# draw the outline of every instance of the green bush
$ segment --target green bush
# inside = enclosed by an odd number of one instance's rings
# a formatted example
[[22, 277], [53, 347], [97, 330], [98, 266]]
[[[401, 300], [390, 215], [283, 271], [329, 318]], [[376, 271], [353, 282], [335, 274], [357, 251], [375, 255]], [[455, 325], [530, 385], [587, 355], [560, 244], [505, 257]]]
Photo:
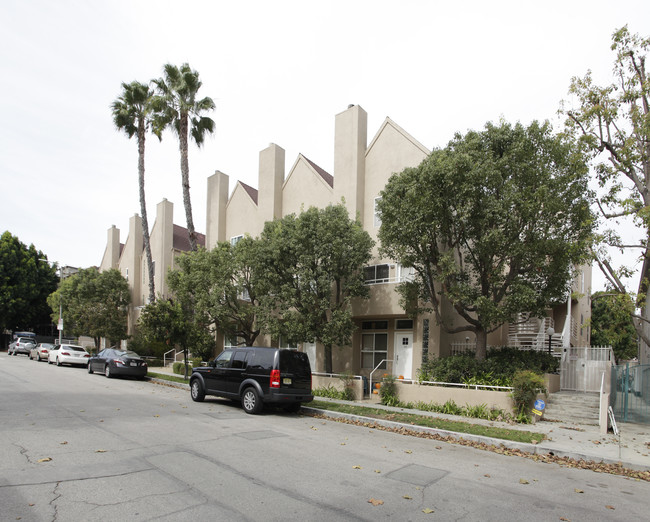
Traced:
[[[185, 363], [181, 361], [177, 362], [174, 362], [172, 367], [173, 373], [180, 375], [185, 375]], [[190, 373], [191, 371], [192, 365], [190, 363], [188, 370]]]
[[517, 417], [524, 416], [529, 419], [531, 410], [535, 400], [539, 392], [546, 393], [545, 382], [543, 376], [529, 370], [525, 370], [516, 372], [513, 378], [513, 388], [512, 397], [515, 403], [515, 413]]
[[483, 361], [477, 361], [472, 353], [461, 354], [448, 357], [428, 360], [418, 371], [418, 381], [425, 381], [457, 383], [468, 385], [512, 386], [512, 380], [516, 371], [529, 370], [539, 374], [556, 372], [559, 365], [559, 360], [546, 352], [530, 351], [523, 351], [513, 347], [491, 348], [487, 353], [487, 358]]
[[384, 377], [379, 390], [380, 399], [382, 404], [390, 406], [395, 406], [399, 405], [399, 401], [397, 391], [396, 379], [395, 376], [389, 375]]
[[335, 399], [344, 400], [353, 400], [352, 391], [351, 389], [346, 388], [343, 390], [339, 390], [330, 384], [326, 387], [316, 388], [312, 390], [313, 395]]

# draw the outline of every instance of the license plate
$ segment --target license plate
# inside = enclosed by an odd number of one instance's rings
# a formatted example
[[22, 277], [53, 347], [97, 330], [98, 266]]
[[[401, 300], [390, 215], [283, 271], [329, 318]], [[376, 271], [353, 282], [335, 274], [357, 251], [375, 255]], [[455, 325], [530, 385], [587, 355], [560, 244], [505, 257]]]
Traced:
[[130, 366], [137, 366], [137, 363], [136, 362], [132, 362], [131, 361]]
[[290, 385], [292, 383], [292, 379], [290, 378], [283, 378], [283, 384], [288, 385]]

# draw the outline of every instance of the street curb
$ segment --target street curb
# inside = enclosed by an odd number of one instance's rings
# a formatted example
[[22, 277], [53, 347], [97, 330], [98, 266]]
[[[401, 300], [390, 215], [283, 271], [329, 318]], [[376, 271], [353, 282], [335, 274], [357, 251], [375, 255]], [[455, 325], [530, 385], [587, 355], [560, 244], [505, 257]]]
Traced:
[[600, 457], [596, 455], [567, 451], [549, 447], [542, 443], [538, 444], [523, 443], [478, 435], [455, 432], [446, 430], [408, 424], [326, 410], [303, 405], [302, 410], [312, 413], [324, 415], [328, 417], [347, 419], [352, 421], [378, 425], [392, 429], [405, 429], [417, 432], [435, 434], [461, 441], [465, 440], [493, 446], [517, 450], [534, 455], [549, 455], [564, 458], [569, 458], [580, 461], [617, 465], [637, 471], [650, 471], [650, 467], [632, 462]]

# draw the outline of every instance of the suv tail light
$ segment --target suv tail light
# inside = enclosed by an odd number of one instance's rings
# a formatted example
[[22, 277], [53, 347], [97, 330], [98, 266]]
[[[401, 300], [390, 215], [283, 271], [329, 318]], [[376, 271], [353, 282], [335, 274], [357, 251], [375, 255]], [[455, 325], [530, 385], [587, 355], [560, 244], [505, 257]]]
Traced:
[[270, 379], [270, 387], [273, 388], [279, 388], [280, 386], [280, 370], [276, 369], [277, 370], [271, 370]]

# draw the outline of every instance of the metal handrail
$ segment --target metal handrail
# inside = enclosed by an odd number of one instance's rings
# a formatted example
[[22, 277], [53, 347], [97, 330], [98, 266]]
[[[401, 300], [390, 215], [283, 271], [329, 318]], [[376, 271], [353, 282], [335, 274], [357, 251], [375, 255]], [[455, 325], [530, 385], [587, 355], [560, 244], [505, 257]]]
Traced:
[[166, 364], [167, 355], [172, 352], [174, 353], [174, 361], [175, 363], [176, 351], [175, 349], [171, 349], [163, 354], [163, 367], [166, 367], [167, 363]]
[[372, 376], [375, 371], [385, 362], [389, 362], [393, 364], [394, 360], [383, 359], [370, 373], [369, 378], [369, 393], [371, 397], [373, 392], [372, 383]]

